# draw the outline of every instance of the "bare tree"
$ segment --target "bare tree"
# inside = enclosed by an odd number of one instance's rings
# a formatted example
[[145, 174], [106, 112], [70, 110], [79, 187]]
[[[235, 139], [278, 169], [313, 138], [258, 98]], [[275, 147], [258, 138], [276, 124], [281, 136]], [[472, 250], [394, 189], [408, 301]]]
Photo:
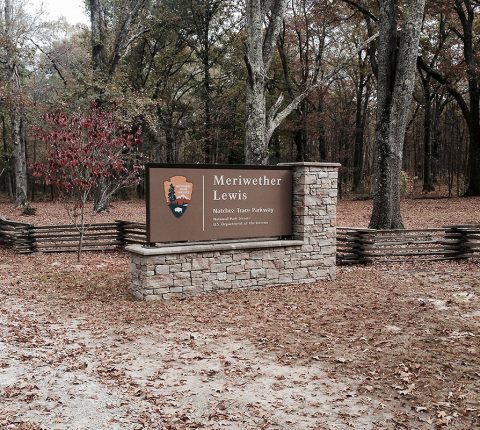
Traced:
[[371, 95], [371, 82], [372, 74], [367, 71], [366, 64], [369, 56], [363, 57], [361, 51], [358, 55], [358, 61], [356, 68], [358, 75], [354, 77], [355, 85], [355, 100], [356, 104], [355, 125], [355, 137], [353, 163], [353, 178], [352, 191], [359, 191], [361, 187], [364, 170], [364, 150], [365, 130], [367, 121], [368, 107]]
[[[319, 74], [323, 59], [326, 42], [329, 38], [327, 30], [331, 21], [335, 19], [332, 11], [333, 7], [327, 0], [292, 0], [277, 42], [277, 46], [282, 68], [285, 90], [290, 100], [294, 100], [296, 95], [304, 93], [312, 83], [312, 77]], [[310, 94], [301, 101], [293, 113], [294, 131], [293, 139], [296, 149], [296, 161], [311, 161], [318, 158], [318, 146], [311, 148], [308, 141], [309, 127], [309, 115], [315, 107]]]
[[15, 203], [18, 207], [27, 203], [27, 182], [26, 155], [25, 142], [23, 130], [24, 126], [24, 121], [21, 107], [22, 89], [19, 72], [20, 52], [21, 47], [25, 42], [25, 38], [31, 29], [31, 24], [28, 20], [23, 9], [21, 2], [10, 0], [4, 0], [3, 5], [3, 18], [1, 23], [2, 31], [2, 54], [6, 70], [9, 93], [9, 106], [11, 125], [11, 138], [13, 150], [13, 167], [15, 183]]
[[[474, 196], [480, 195], [480, 82], [478, 53], [478, 16], [480, 5], [478, 1], [468, 0], [454, 0], [453, 8], [459, 21], [450, 23], [450, 29], [455, 34], [462, 45], [466, 79], [468, 87], [465, 92], [461, 82], [459, 86], [446, 72], [436, 69], [423, 58], [418, 58], [419, 67], [443, 85], [459, 105], [468, 127], [469, 133], [469, 156], [468, 187], [465, 195]], [[468, 93], [468, 99], [464, 94]]]
[[400, 210], [400, 174], [402, 166], [403, 146], [407, 124], [407, 117], [413, 94], [418, 48], [425, 5], [425, 0], [408, 0], [405, 7], [402, 28], [398, 31], [399, 19], [399, 0], [384, 0], [381, 4], [380, 10], [378, 48], [377, 116], [376, 123], [375, 167], [375, 176], [373, 210], [370, 222], [370, 228], [382, 229], [403, 228], [403, 224]]
[[[247, 164], [266, 164], [268, 160], [268, 141], [267, 137], [269, 128], [266, 101], [266, 86], [268, 79], [267, 75], [270, 67], [276, 41], [280, 31], [288, 0], [273, 0], [264, 2], [260, 0], [246, 0], [246, 28], [247, 34], [245, 59], [248, 75], [246, 102], [246, 110], [247, 114], [245, 140], [245, 160]], [[264, 22], [267, 18], [268, 13], [268, 24], [264, 33]]]
[[303, 91], [296, 95], [286, 106], [281, 109], [284, 99], [284, 94], [280, 95], [273, 105], [267, 109], [266, 98], [266, 91], [268, 80], [268, 75], [275, 47], [282, 26], [288, 0], [272, 0], [268, 1], [254, 0], [246, 0], [246, 29], [247, 33], [245, 59], [248, 77], [247, 82], [245, 146], [245, 163], [250, 164], [267, 164], [269, 159], [268, 144], [274, 132], [279, 126], [299, 105], [317, 85], [318, 63], [308, 73], [309, 78], [305, 83]]
[[95, 73], [105, 79], [109, 79], [115, 74], [120, 61], [124, 56], [134, 41], [146, 31], [138, 20], [139, 16], [146, 4], [146, 0], [139, 0], [125, 1], [117, 3], [109, 3], [109, 0], [89, 0], [88, 4], [90, 11], [92, 52], [92, 66]]
[[[101, 106], [106, 102], [105, 85], [114, 79], [120, 62], [136, 40], [148, 30], [143, 25], [139, 17], [147, 2], [146, 0], [124, 0], [117, 3], [109, 0], [89, 0], [88, 5], [90, 10], [92, 54], [92, 64], [95, 89], [97, 93], [96, 98], [97, 105]], [[108, 209], [111, 199], [105, 191], [110, 187], [109, 178], [99, 178], [94, 199], [94, 212], [100, 212]]]

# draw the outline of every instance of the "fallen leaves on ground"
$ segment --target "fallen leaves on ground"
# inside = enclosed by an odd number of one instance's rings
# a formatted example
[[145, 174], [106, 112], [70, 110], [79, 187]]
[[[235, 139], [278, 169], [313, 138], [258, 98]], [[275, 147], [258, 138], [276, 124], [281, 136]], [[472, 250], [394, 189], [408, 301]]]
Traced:
[[423, 263], [339, 269], [337, 282], [274, 288], [153, 303], [132, 301], [127, 291], [129, 280], [127, 257], [121, 253], [88, 253], [79, 266], [70, 254], [18, 256], [2, 249], [0, 271], [1, 330], [0, 375], [7, 374], [11, 380], [0, 389], [4, 423], [33, 423], [44, 426], [53, 418], [58, 428], [67, 428], [70, 421], [81, 427], [76, 407], [82, 404], [84, 420], [93, 420], [98, 428], [143, 428], [147, 429], [230, 428], [237, 422], [245, 428], [358, 428], [397, 429], [474, 428], [480, 424], [480, 359], [479, 338], [480, 268], [477, 261], [454, 263]]
[[[22, 256], [0, 248], [0, 428], [31, 430], [56, 428], [143, 429], [247, 428], [258, 429], [467, 429], [480, 427], [480, 286], [480, 268], [478, 260], [444, 263], [411, 263], [339, 268], [337, 282], [239, 292], [158, 303], [134, 302], [129, 295], [128, 257], [122, 253], [85, 253], [79, 265], [72, 254], [38, 254]], [[480, 198], [403, 201], [404, 218], [409, 228], [463, 223], [478, 223]], [[0, 215], [37, 224], [69, 222], [60, 215], [63, 208], [52, 203], [36, 204], [38, 216], [21, 218], [8, 204], [0, 203]], [[340, 201], [338, 225], [367, 226], [371, 202]], [[143, 202], [117, 202], [111, 213], [99, 216], [103, 222], [119, 218], [143, 221]]]
[[[425, 198], [427, 199], [416, 198], [402, 199], [401, 204], [401, 211], [404, 224], [406, 229], [439, 228], [450, 225], [480, 224], [480, 197], [470, 197], [468, 198]], [[372, 200], [357, 200], [343, 199], [338, 201], [337, 212], [337, 225], [347, 227], [368, 227], [372, 210]]]

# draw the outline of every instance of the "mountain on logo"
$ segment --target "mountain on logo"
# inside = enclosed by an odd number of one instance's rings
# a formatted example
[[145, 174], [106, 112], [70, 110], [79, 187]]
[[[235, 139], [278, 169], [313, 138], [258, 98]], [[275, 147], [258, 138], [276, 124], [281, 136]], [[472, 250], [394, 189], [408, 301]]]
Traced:
[[178, 197], [176, 200], [177, 205], [182, 206], [188, 206], [188, 205], [190, 202], [191, 201], [187, 198]]

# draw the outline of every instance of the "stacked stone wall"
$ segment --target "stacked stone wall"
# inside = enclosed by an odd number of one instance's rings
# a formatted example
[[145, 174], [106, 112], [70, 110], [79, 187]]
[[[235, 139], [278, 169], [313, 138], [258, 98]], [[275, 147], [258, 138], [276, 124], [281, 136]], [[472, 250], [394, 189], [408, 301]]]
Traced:
[[126, 248], [131, 254], [130, 268], [132, 275], [131, 293], [136, 297], [145, 300], [153, 300], [196, 295], [214, 291], [222, 291], [257, 288], [267, 286], [306, 283], [335, 279], [336, 236], [336, 210], [338, 179], [338, 164], [302, 163], [293, 165], [293, 238], [289, 240], [225, 243], [201, 245], [191, 245], [145, 249], [136, 244]]

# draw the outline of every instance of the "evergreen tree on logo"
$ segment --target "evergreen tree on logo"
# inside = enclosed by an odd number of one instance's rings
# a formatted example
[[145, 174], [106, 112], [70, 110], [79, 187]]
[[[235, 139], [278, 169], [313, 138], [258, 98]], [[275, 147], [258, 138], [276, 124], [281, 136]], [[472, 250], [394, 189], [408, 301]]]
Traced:
[[170, 184], [168, 196], [169, 196], [169, 200], [171, 204], [175, 202], [176, 200], [175, 189], [173, 184]]

